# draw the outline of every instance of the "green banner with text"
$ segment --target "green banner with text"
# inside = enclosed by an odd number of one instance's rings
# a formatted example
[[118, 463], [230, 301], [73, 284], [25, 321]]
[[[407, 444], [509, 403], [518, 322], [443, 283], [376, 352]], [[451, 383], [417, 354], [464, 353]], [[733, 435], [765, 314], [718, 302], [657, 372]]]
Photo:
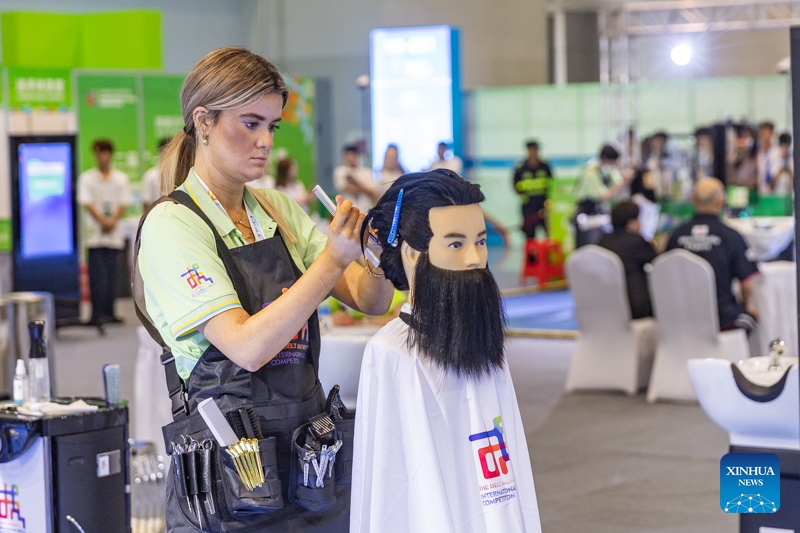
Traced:
[[141, 170], [138, 137], [138, 121], [139, 99], [136, 76], [79, 74], [77, 78], [79, 138], [78, 137], [79, 171], [84, 171], [97, 165], [92, 150], [92, 143], [98, 139], [110, 139], [115, 147], [113, 167], [127, 174], [131, 182], [137, 182], [141, 176]]
[[66, 110], [72, 107], [71, 78], [70, 69], [21, 68], [8, 68], [9, 106], [13, 109], [37, 109], [42, 108], [54, 110]]

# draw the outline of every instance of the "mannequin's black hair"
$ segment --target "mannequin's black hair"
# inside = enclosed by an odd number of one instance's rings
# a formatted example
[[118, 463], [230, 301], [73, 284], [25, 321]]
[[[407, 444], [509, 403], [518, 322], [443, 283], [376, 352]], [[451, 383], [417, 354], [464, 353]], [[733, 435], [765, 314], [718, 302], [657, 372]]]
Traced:
[[[362, 242], [365, 242], [365, 233], [371, 227], [377, 231], [382, 250], [380, 257], [380, 263], [386, 277], [400, 290], [409, 290], [409, 284], [403, 268], [400, 250], [401, 244], [405, 241], [415, 250], [422, 252], [427, 251], [433, 235], [429, 222], [429, 211], [436, 207], [468, 205], [479, 203], [486, 200], [479, 186], [463, 179], [454, 172], [446, 169], [438, 169], [432, 171], [408, 174], [402, 176], [395, 181], [366, 216], [362, 229]], [[396, 246], [390, 246], [388, 240], [398, 196], [401, 189], [404, 190], [398, 228]]]

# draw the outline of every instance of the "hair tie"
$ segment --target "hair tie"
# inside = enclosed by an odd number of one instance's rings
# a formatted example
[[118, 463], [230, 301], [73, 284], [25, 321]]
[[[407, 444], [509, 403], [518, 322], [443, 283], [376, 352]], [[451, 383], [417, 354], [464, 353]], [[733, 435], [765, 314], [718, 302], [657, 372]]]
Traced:
[[188, 135], [191, 135], [191, 129], [193, 128], [187, 125], [183, 128], [184, 133]]
[[404, 189], [401, 189], [398, 195], [393, 217], [392, 224], [389, 235], [387, 241], [391, 246], [396, 247], [397, 245], [397, 241], [399, 220], [402, 202], [404, 194]]

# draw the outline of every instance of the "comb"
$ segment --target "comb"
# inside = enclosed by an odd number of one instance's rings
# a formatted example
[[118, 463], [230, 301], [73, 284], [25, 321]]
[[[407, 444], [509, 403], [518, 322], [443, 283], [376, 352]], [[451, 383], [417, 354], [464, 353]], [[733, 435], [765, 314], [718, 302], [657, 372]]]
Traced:
[[218, 445], [225, 448], [238, 442], [238, 438], [223, 414], [212, 398], [208, 398], [199, 403], [198, 410], [217, 441]]
[[322, 413], [313, 417], [309, 420], [310, 424], [310, 431], [315, 438], [321, 441], [324, 441], [332, 437], [335, 430], [335, 427], [331, 418], [327, 413]]
[[120, 381], [120, 364], [107, 364], [103, 366], [103, 377], [106, 406], [113, 406], [117, 405], [121, 402]]

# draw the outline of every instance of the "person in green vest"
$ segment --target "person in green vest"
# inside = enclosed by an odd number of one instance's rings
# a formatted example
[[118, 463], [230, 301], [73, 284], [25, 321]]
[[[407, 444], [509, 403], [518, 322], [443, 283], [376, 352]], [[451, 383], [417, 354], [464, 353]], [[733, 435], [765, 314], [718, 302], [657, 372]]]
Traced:
[[522, 200], [522, 210], [523, 220], [521, 229], [525, 232], [527, 238], [536, 238], [536, 227], [541, 226], [546, 237], [547, 234], [546, 215], [546, 205], [548, 192], [553, 175], [548, 164], [539, 158], [539, 145], [537, 141], [531, 140], [526, 143], [528, 157], [516, 166], [513, 177], [513, 182], [515, 190]]

